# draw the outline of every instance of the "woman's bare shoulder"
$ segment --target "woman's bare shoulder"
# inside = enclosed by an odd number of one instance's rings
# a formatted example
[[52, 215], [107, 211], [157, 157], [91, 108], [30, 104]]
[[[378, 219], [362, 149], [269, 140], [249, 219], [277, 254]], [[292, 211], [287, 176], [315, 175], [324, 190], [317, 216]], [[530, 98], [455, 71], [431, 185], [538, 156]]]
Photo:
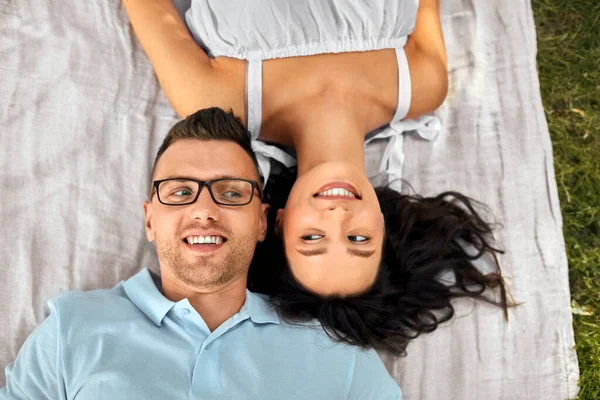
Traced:
[[180, 96], [187, 101], [181, 103], [177, 113], [183, 116], [186, 116], [202, 108], [218, 107], [228, 111], [232, 110], [235, 115], [241, 118], [245, 125], [246, 122], [245, 107], [245, 94], [246, 60], [224, 57], [217, 57], [209, 61], [209, 67], [202, 72], [202, 76], [198, 76], [196, 80], [191, 80], [187, 89], [187, 94]]

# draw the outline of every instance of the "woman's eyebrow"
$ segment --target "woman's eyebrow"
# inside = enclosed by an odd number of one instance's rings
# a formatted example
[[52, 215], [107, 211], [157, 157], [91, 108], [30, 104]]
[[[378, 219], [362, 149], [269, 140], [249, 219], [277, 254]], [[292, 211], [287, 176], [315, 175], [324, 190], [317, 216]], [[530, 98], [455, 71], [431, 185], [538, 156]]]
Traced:
[[375, 250], [360, 250], [349, 248], [347, 248], [347, 252], [348, 254], [360, 257], [367, 258], [371, 256], [375, 253]]
[[303, 255], [308, 257], [322, 255], [327, 253], [327, 248], [317, 248], [319, 249], [310, 250], [306, 250], [296, 249], [298, 252], [299, 253]]
[[[366, 258], [371, 257], [375, 252], [375, 250], [360, 250], [349, 248], [347, 248], [347, 253], [350, 255]], [[309, 250], [296, 249], [299, 253], [303, 255], [308, 257], [322, 255], [327, 253], [327, 248], [317, 248], [319, 249]]]

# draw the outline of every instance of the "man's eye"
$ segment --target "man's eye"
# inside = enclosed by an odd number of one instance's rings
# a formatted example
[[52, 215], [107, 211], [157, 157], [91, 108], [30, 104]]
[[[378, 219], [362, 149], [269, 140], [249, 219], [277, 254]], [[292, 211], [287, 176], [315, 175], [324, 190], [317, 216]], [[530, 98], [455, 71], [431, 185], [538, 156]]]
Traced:
[[174, 192], [173, 191], [173, 195], [177, 196], [178, 197], [182, 197], [189, 196], [193, 193], [190, 190], [186, 189], [181, 189]]
[[242, 197], [242, 194], [238, 192], [232, 191], [228, 191], [224, 193], [223, 192], [223, 196], [230, 198], [237, 198]]
[[301, 238], [306, 241], [313, 241], [321, 239], [325, 236], [323, 235], [305, 235], [301, 237]]
[[351, 242], [356, 243], [361, 243], [366, 242], [370, 239], [368, 237], [357, 235], [352, 235], [348, 236], [348, 238]]

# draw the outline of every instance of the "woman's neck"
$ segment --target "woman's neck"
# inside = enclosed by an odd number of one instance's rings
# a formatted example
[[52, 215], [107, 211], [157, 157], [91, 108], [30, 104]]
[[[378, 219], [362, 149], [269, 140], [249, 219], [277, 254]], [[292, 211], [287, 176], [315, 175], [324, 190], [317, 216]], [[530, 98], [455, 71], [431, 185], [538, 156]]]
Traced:
[[355, 116], [356, 114], [343, 107], [314, 107], [310, 108], [315, 112], [303, 112], [301, 118], [296, 119], [290, 138], [297, 155], [298, 171], [298, 177], [321, 163], [334, 161], [351, 163], [360, 171], [365, 171], [364, 152], [364, 139], [366, 130]]
[[364, 154], [364, 134], [361, 132], [355, 132], [340, 125], [334, 126], [317, 128], [313, 125], [306, 129], [297, 133], [294, 137], [294, 146], [297, 155], [298, 175], [299, 176], [320, 164], [327, 162], [346, 162], [351, 164], [356, 167], [359, 171], [365, 171]]

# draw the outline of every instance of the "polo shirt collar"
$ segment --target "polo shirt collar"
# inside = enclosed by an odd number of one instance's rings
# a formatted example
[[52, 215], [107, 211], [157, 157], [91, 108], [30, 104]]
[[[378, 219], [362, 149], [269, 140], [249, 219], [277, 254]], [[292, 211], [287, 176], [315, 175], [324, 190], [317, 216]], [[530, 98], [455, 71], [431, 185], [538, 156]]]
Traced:
[[255, 323], [263, 324], [266, 323], [280, 324], [280, 318], [274, 306], [267, 300], [267, 296], [251, 292], [246, 288], [246, 300], [241, 310], [246, 310], [251, 320]]
[[[123, 283], [123, 287], [127, 295], [134, 304], [150, 319], [158, 326], [162, 326], [163, 319], [176, 304], [165, 297], [158, 288], [152, 273], [146, 267]], [[241, 311], [245, 311], [254, 323], [264, 324], [267, 323], [280, 324], [280, 317], [272, 304], [268, 301], [266, 296], [254, 293], [246, 289], [246, 299]], [[160, 278], [154, 274], [157, 282], [160, 282]]]
[[151, 273], [146, 267], [138, 273], [124, 282], [123, 286], [127, 295], [134, 304], [150, 319], [158, 326], [162, 326], [162, 321], [166, 315], [176, 304], [165, 297], [158, 289]]

